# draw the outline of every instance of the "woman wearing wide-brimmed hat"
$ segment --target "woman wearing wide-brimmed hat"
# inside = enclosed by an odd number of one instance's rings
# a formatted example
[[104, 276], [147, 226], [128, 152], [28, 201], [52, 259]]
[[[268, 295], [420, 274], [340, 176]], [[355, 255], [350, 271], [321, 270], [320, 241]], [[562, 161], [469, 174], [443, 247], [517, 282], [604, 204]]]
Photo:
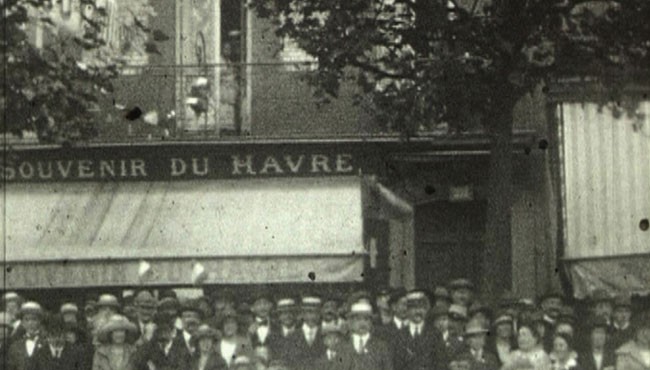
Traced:
[[132, 370], [132, 359], [136, 349], [133, 343], [137, 334], [137, 327], [124, 316], [116, 314], [110, 317], [99, 330], [97, 337], [99, 343], [93, 359], [93, 370]]
[[226, 362], [216, 350], [216, 344], [219, 338], [219, 332], [208, 325], [203, 324], [199, 327], [192, 339], [193, 344], [197, 350], [192, 359], [190, 370], [220, 370], [228, 368], [228, 366]]

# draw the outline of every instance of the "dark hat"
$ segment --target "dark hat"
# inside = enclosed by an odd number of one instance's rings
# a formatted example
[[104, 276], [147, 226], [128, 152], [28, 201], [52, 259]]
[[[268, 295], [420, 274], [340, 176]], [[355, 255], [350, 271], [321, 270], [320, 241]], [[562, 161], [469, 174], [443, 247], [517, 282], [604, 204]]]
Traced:
[[613, 301], [613, 298], [606, 289], [595, 289], [591, 295], [591, 301], [592, 303], [605, 302], [609, 302]]
[[469, 314], [469, 316], [473, 316], [475, 314], [480, 312], [483, 313], [488, 316], [492, 316], [492, 309], [485, 304], [479, 301], [474, 301], [470, 306], [468, 310]]
[[560, 309], [558, 317], [558, 322], [573, 324], [576, 322], [576, 316], [575, 311], [572, 307], [568, 306], [564, 306]]
[[430, 314], [431, 318], [435, 320], [437, 318], [443, 316], [448, 316], [449, 314], [448, 310], [446, 307], [438, 305], [433, 305], [435, 306], [431, 309]]
[[159, 289], [158, 296], [160, 300], [162, 300], [166, 298], [172, 298], [177, 300], [178, 298], [176, 292], [172, 289], [161, 289], [160, 291]]
[[510, 306], [516, 304], [517, 304], [518, 298], [513, 292], [508, 290], [509, 291], [504, 291], [499, 298], [499, 306], [503, 307], [506, 306]]
[[203, 315], [203, 312], [200, 307], [197, 301], [192, 299], [186, 301], [182, 304], [180, 309], [179, 312], [181, 314], [185, 312], [194, 312], [198, 314], [202, 319]]
[[180, 308], [180, 304], [178, 300], [178, 299], [171, 297], [165, 297], [158, 302], [158, 309], [160, 310], [164, 310], [173, 309], [177, 310]]
[[391, 304], [393, 304], [397, 302], [401, 299], [405, 297], [407, 293], [406, 289], [402, 288], [396, 288], [392, 293], [389, 302]]
[[146, 290], [141, 290], [143, 291], [138, 292], [134, 299], [134, 304], [137, 306], [150, 308], [154, 308], [157, 306], [157, 302], [155, 298], [150, 292]]
[[450, 291], [461, 289], [465, 289], [474, 290], [474, 285], [469, 279], [461, 278], [459, 279], [455, 279], [449, 282], [448, 287]]
[[615, 298], [614, 303], [614, 308], [623, 307], [631, 308], [632, 305], [631, 296], [627, 294], [620, 294]]
[[434, 289], [433, 295], [436, 300], [444, 299], [446, 300], [450, 300], [450, 295], [448, 289], [443, 286], [436, 286]]
[[587, 322], [587, 328], [592, 331], [598, 328], [601, 328], [606, 330], [610, 327], [607, 321], [604, 317], [600, 316], [595, 316], [594, 314]]

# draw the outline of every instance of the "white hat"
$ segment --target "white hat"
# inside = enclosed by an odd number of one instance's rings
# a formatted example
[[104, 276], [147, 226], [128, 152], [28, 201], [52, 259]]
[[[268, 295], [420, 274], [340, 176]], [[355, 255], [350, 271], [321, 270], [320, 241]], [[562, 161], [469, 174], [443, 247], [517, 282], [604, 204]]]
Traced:
[[42, 308], [39, 303], [33, 301], [29, 301], [22, 304], [20, 311], [21, 315], [30, 314], [42, 315], [43, 311]]
[[351, 305], [350, 308], [349, 314], [350, 316], [361, 315], [372, 315], [373, 313], [372, 305], [368, 302], [364, 300], [361, 300]]
[[68, 313], [78, 313], [78, 308], [76, 304], [72, 303], [64, 303], [60, 308], [60, 312], [61, 314]]

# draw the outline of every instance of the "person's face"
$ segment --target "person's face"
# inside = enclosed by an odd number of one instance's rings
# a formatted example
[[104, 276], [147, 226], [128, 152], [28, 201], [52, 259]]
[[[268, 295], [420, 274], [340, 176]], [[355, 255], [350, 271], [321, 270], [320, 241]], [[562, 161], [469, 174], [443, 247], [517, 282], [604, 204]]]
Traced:
[[428, 306], [425, 304], [418, 304], [413, 306], [412, 306], [407, 309], [408, 319], [412, 322], [417, 324], [422, 323], [425, 319], [428, 312]]
[[496, 326], [496, 335], [497, 337], [507, 339], [512, 337], [513, 332], [513, 328], [511, 324], [509, 323], [503, 323]]
[[76, 323], [77, 321], [77, 317], [75, 313], [73, 312], [67, 312], [62, 315], [63, 322], [66, 323]]
[[27, 333], [31, 334], [35, 333], [39, 330], [40, 326], [40, 322], [39, 317], [33, 314], [27, 314], [25, 315], [24, 315], [21, 322]]
[[139, 320], [145, 323], [146, 323], [150, 322], [154, 315], [156, 311], [156, 307], [149, 305], [139, 305], [135, 308], [137, 309], [137, 313]]
[[65, 341], [70, 344], [76, 344], [78, 340], [77, 334], [73, 331], [69, 331], [65, 333]]
[[308, 326], [313, 327], [319, 325], [321, 319], [319, 310], [313, 309], [307, 309], [302, 312], [302, 317], [304, 321]]
[[350, 330], [355, 334], [364, 335], [370, 332], [372, 328], [372, 320], [370, 316], [362, 315], [356, 315], [349, 320]]
[[591, 339], [592, 347], [598, 349], [603, 349], [606, 343], [607, 339], [607, 332], [605, 328], [596, 328], [592, 330], [591, 335]]
[[114, 307], [110, 306], [101, 306], [97, 311], [99, 315], [111, 316], [112, 315], [117, 313], [117, 311]]
[[614, 310], [613, 314], [613, 318], [616, 323], [620, 324], [624, 324], [630, 321], [631, 316], [631, 312], [630, 308], [626, 307], [618, 307]]
[[472, 293], [469, 289], [465, 288], [459, 288], [461, 289], [456, 289], [451, 292], [451, 297], [452, 303], [460, 305], [467, 307], [470, 303], [472, 298]]
[[238, 331], [239, 326], [237, 320], [234, 318], [230, 317], [225, 320], [223, 326], [224, 337], [232, 337], [236, 335]]
[[487, 316], [484, 312], [475, 312], [470, 319], [471, 320], [477, 320], [486, 326], [489, 324], [489, 320]]
[[564, 339], [564, 338], [559, 337], [555, 337], [553, 341], [553, 352], [561, 359], [565, 359], [569, 356], [570, 350], [568, 344]]
[[125, 343], [126, 339], [126, 332], [123, 330], [116, 330], [111, 333], [112, 344], [121, 344]]
[[7, 313], [8, 314], [12, 317], [16, 317], [19, 311], [20, 307], [19, 303], [16, 301], [8, 301], [7, 303], [6, 301], [5, 309]]
[[606, 301], [602, 301], [596, 303], [593, 309], [595, 315], [601, 317], [608, 319], [610, 319], [613, 313], [613, 306], [611, 302]]
[[406, 297], [402, 297], [395, 302], [393, 303], [392, 308], [394, 314], [397, 318], [402, 320], [406, 318], [408, 314], [407, 303]]
[[201, 338], [198, 342], [198, 347], [201, 353], [205, 354], [211, 352], [214, 345], [214, 340], [210, 337], [203, 337], [205, 338]]
[[335, 303], [330, 303], [328, 302], [323, 306], [322, 315], [323, 320], [329, 322], [333, 321], [337, 319], [337, 311], [338, 313], [337, 307]]
[[282, 325], [286, 327], [291, 327], [294, 325], [295, 321], [295, 314], [290, 310], [284, 310], [279, 313], [279, 320]]
[[191, 334], [193, 334], [198, 327], [200, 320], [200, 316], [197, 312], [191, 311], [186, 311], [182, 313], [181, 319], [183, 330], [184, 330]]
[[174, 327], [172, 326], [158, 326], [156, 330], [156, 337], [157, 341], [164, 344], [168, 343], [173, 339]]
[[273, 305], [269, 300], [265, 298], [261, 298], [261, 299], [256, 300], [252, 308], [257, 317], [265, 319], [267, 319], [270, 315]]
[[533, 334], [532, 330], [528, 327], [523, 327], [518, 330], [517, 342], [520, 349], [524, 351], [529, 351], [535, 348], [538, 343], [537, 337]]
[[324, 336], [323, 340], [325, 345], [327, 349], [336, 349], [341, 340], [339, 335], [335, 333], [329, 333]]
[[486, 339], [486, 335], [484, 334], [474, 334], [476, 335], [471, 335], [467, 337], [467, 342], [470, 348], [476, 351], [483, 349], [485, 346]]
[[436, 329], [441, 332], [445, 332], [448, 330], [449, 326], [449, 317], [445, 315], [441, 315], [439, 316], [438, 316], [434, 319], [433, 324]]
[[550, 297], [545, 299], [541, 304], [541, 307], [545, 314], [551, 317], [557, 317], [562, 307], [562, 300], [557, 297]]

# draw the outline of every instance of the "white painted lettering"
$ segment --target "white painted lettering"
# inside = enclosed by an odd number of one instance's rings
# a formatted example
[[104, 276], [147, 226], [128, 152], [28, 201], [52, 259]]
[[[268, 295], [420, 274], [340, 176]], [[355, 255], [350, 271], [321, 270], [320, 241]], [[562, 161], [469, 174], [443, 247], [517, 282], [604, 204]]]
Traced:
[[267, 174], [269, 171], [269, 169], [273, 169], [273, 173], [284, 173], [284, 172], [281, 167], [279, 162], [272, 156], [268, 156], [265, 161], [264, 164], [263, 168], [260, 170], [260, 174]]
[[297, 161], [294, 161], [292, 157], [289, 155], [284, 156], [285, 160], [285, 161], [289, 168], [292, 173], [298, 173], [304, 161], [304, 155], [299, 155]]
[[252, 164], [253, 156], [248, 154], [243, 161], [238, 155], [232, 155], [233, 164], [233, 168], [232, 175], [242, 175], [241, 169], [244, 168], [246, 174], [253, 175], [257, 173], [253, 170], [253, 162]]
[[15, 170], [14, 168], [10, 166], [8, 167], [1, 165], [0, 166], [0, 173], [2, 173], [2, 178], [6, 179], [7, 180], [11, 180], [15, 179]]
[[31, 163], [27, 162], [23, 162], [19, 167], [19, 172], [22, 178], [29, 179], [33, 177], [34, 173], [34, 169]]
[[204, 176], [208, 174], [209, 167], [208, 166], [208, 159], [207, 157], [203, 157], [203, 168], [201, 169], [199, 165], [199, 160], [196, 158], [192, 158], [192, 162], [193, 174], [201, 176]]
[[179, 158], [171, 158], [171, 176], [179, 176], [185, 174], [187, 166], [184, 160]]
[[352, 172], [354, 169], [350, 162], [352, 159], [352, 155], [348, 154], [338, 154], [336, 157], [336, 172], [345, 173]]
[[72, 161], [66, 161], [65, 163], [65, 167], [62, 161], [56, 161], [59, 172], [64, 179], [69, 177], [70, 172], [72, 164]]
[[141, 159], [133, 159], [130, 161], [131, 167], [131, 176], [133, 177], [137, 177], [138, 173], [143, 177], [147, 177], [146, 171], [145, 168], [145, 161]]
[[44, 179], [49, 179], [53, 177], [52, 162], [50, 161], [43, 163], [39, 161], [37, 164], [37, 170], [39, 178]]
[[128, 177], [128, 174], [126, 162], [125, 160], [120, 160], [120, 176], [123, 177]]
[[101, 160], [100, 163], [100, 177], [103, 178], [107, 177], [107, 173], [111, 177], [115, 177], [115, 164], [114, 160], [104, 161], [106, 160]]
[[80, 160], [78, 163], [78, 172], [79, 178], [90, 178], [94, 177], [94, 172], [93, 172], [91, 167], [93, 162], [89, 160]]
[[326, 155], [317, 154], [313, 155], [312, 154], [312, 158], [311, 171], [313, 173], [317, 173], [321, 171], [327, 173], [331, 172], [331, 170], [329, 166], [329, 159]]

